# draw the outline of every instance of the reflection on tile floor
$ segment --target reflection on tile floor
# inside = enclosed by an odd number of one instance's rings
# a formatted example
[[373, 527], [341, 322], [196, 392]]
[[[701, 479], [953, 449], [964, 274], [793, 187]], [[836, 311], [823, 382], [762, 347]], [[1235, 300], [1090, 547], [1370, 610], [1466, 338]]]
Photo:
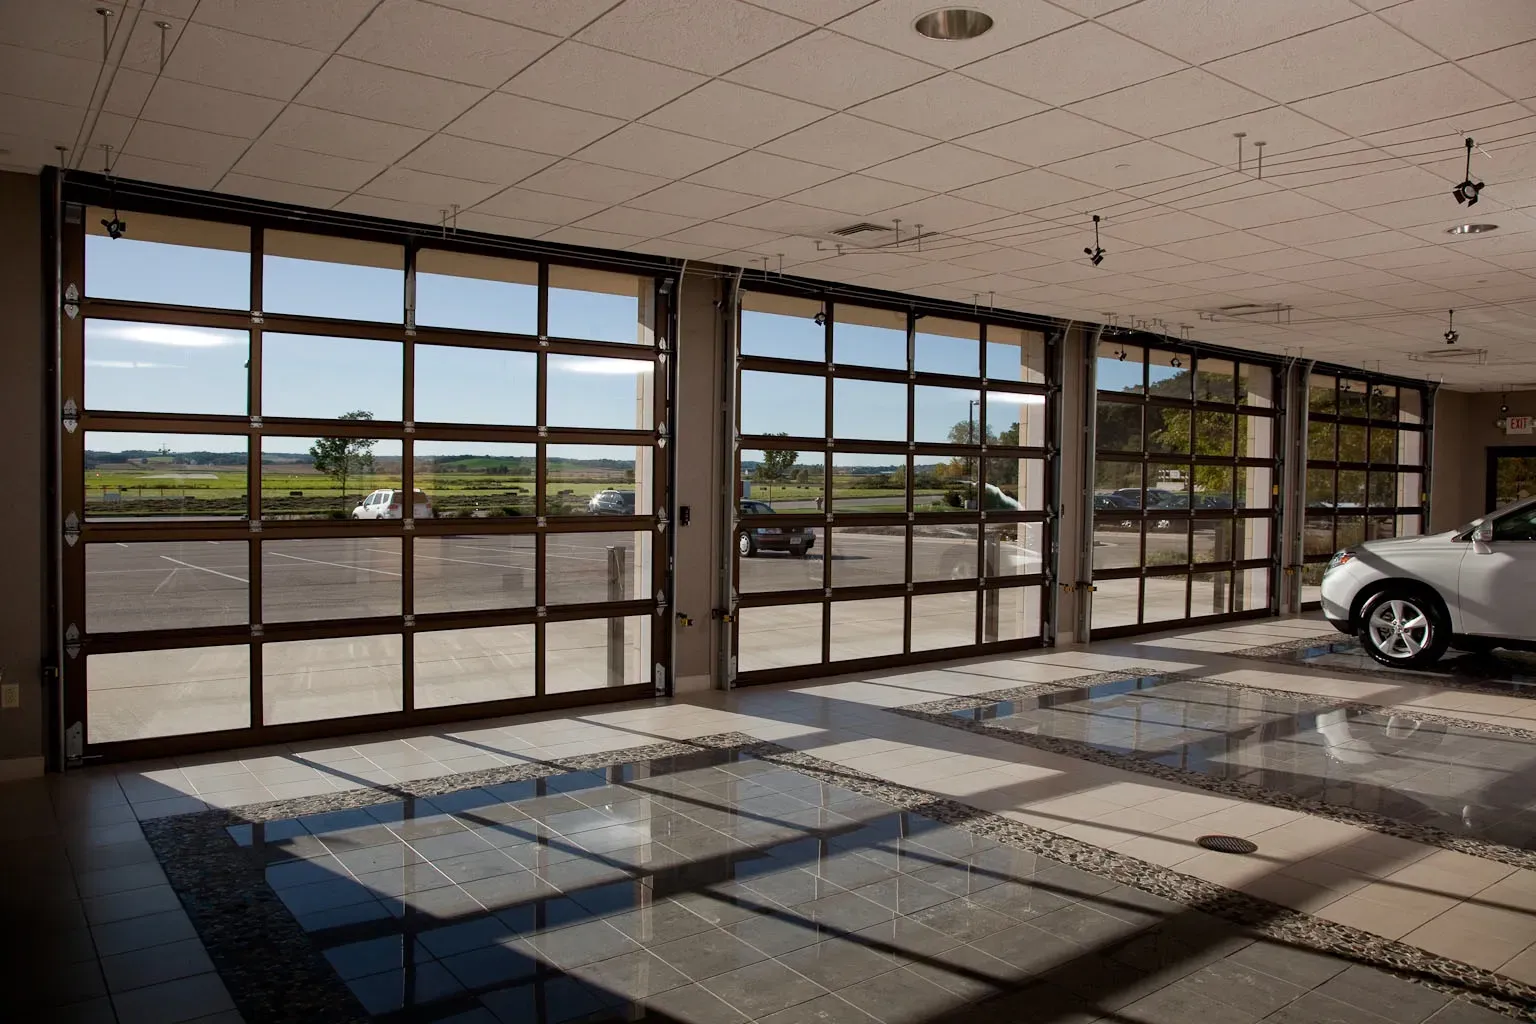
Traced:
[[1350, 807], [1398, 820], [1526, 849], [1536, 848], [1536, 746], [1531, 741], [1383, 712], [1379, 713], [1344, 707], [1320, 708], [1316, 700], [1189, 679], [1147, 676], [1012, 700], [951, 713], [956, 719], [981, 722], [992, 728], [1080, 742], [1102, 750], [1336, 806]]
[[710, 1024], [762, 1019], [784, 1024], [1133, 1020], [1144, 1022], [1369, 1020], [1362, 1008], [1409, 1007], [1389, 1020], [1496, 1021], [1496, 1014], [1371, 969], [1245, 935], [1231, 923], [740, 753], [709, 752], [228, 829], [372, 1020], [476, 1024], [619, 1020]]
[[1403, 677], [1426, 683], [1473, 682], [1490, 685], [1514, 694], [1531, 696], [1536, 685], [1536, 653], [1500, 650], [1484, 653], [1447, 652], [1440, 661], [1426, 669], [1410, 670], [1393, 669], [1378, 662], [1365, 653], [1357, 639], [1342, 638], [1309, 644], [1267, 656], [1267, 660], [1374, 675]]

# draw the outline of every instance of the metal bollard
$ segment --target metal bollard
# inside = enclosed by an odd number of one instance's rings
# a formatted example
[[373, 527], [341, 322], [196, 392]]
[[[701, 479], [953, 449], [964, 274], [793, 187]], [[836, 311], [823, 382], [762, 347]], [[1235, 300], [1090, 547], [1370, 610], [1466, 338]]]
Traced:
[[[998, 592], [994, 590], [983, 590], [982, 595], [984, 603], [983, 616], [983, 642], [995, 642], [999, 634], [999, 607]], [[984, 539], [984, 578], [995, 578], [1000, 575], [1001, 555], [1001, 539], [993, 533], [986, 533]]]
[[[607, 636], [607, 686], [622, 686], [625, 682], [625, 622], [621, 616], [608, 619]], [[607, 546], [608, 590], [607, 597], [610, 602], [624, 601], [625, 549], [617, 546]]]

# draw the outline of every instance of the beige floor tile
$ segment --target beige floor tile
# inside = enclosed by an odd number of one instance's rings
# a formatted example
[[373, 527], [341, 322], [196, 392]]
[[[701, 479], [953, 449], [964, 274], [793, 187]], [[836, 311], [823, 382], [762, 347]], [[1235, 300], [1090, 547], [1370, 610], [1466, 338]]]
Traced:
[[1178, 871], [1230, 888], [1236, 888], [1272, 873], [1273, 866], [1263, 861], [1241, 856], [1202, 850], [1198, 855], [1180, 863]]
[[1191, 842], [1154, 835], [1136, 837], [1114, 846], [1115, 852], [1167, 867], [1173, 867], [1205, 852]]
[[1421, 927], [1437, 915], [1436, 911], [1420, 907], [1378, 902], [1355, 893], [1344, 897], [1315, 911], [1316, 916], [1388, 938], [1398, 939]]
[[1270, 873], [1240, 884], [1239, 889], [1247, 894], [1263, 899], [1306, 913], [1315, 913], [1339, 899], [1337, 891], [1280, 873]]
[[1536, 870], [1520, 869], [1474, 895], [1479, 903], [1529, 912], [1536, 912]]
[[1523, 943], [1505, 935], [1493, 934], [1474, 928], [1456, 927], [1445, 923], [1442, 916], [1403, 936], [1401, 941], [1432, 953], [1489, 970], [1497, 970], [1505, 963], [1528, 947], [1529, 943]]
[[1498, 968], [1498, 973], [1505, 975], [1523, 983], [1536, 986], [1536, 947], [1531, 947], [1521, 952], [1506, 962]]
[[1463, 898], [1470, 897], [1518, 871], [1512, 866], [1450, 850], [1439, 850], [1387, 876], [1384, 880], [1388, 882]]

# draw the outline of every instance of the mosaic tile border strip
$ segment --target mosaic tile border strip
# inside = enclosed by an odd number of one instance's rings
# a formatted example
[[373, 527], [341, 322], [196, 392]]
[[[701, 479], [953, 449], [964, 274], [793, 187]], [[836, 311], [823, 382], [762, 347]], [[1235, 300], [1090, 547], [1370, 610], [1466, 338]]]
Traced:
[[1268, 789], [1249, 783], [1216, 777], [1102, 749], [1080, 741], [996, 728], [982, 723], [953, 717], [953, 712], [971, 710], [1002, 701], [1036, 698], [1093, 686], [1155, 676], [1171, 681], [1194, 681], [1235, 690], [1271, 695], [1333, 710], [1352, 710], [1410, 715], [1418, 719], [1481, 732], [1536, 741], [1536, 731], [1478, 723], [1420, 712], [1414, 708], [1339, 701], [1294, 691], [1259, 688], [1206, 677], [1199, 671], [1168, 673], [1149, 668], [1134, 668], [1121, 671], [1095, 674], [1057, 683], [1030, 685], [890, 709], [892, 713], [1003, 740], [1031, 748], [1120, 769], [1228, 797], [1325, 818], [1381, 833], [1518, 867], [1536, 869], [1536, 852], [1452, 833], [1430, 826], [1407, 823], [1376, 813]]
[[1295, 660], [1296, 652], [1350, 642], [1351, 638], [1334, 630], [1318, 636], [1223, 652], [1224, 656], [1278, 663], [1316, 673], [1333, 673], [1368, 679], [1384, 679], [1446, 688], [1462, 692], [1522, 698], [1536, 698], [1536, 686], [1512, 683], [1496, 684], [1465, 679], [1452, 675], [1432, 675], [1382, 666], [1378, 669], [1361, 669], [1348, 666], [1313, 664]]
[[627, 748], [543, 763], [510, 766], [402, 784], [389, 791], [363, 790], [198, 812], [143, 822], [145, 833], [241, 1011], [253, 1022], [283, 1024], [318, 1021], [367, 1024], [357, 1003], [225, 829], [232, 824], [268, 821], [396, 801], [404, 796], [429, 797], [477, 787], [707, 751], [747, 754], [909, 811], [1243, 926], [1256, 936], [1374, 967], [1521, 1020], [1536, 1022], [1536, 987], [1360, 930], [1323, 920], [1198, 878], [854, 770], [741, 733], [727, 733], [674, 742]]

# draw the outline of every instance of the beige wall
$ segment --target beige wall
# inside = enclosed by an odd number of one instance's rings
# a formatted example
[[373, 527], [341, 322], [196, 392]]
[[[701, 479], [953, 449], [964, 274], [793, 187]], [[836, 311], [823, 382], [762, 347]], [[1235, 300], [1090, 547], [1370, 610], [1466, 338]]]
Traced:
[[8, 498], [0, 503], [0, 538], [5, 538], [0, 567], [0, 666], [6, 683], [20, 684], [20, 708], [0, 710], [0, 777], [41, 771], [46, 717], [42, 673], [46, 649], [45, 435], [44, 431], [46, 371], [44, 329], [40, 182], [37, 176], [0, 172], [0, 306], [6, 312], [0, 330], [0, 480], [5, 480]]
[[1536, 415], [1536, 391], [1467, 393], [1442, 390], [1438, 395], [1435, 410], [1431, 491], [1431, 529], [1437, 531], [1451, 529], [1486, 512], [1487, 452], [1490, 447], [1527, 445], [1536, 446], [1536, 435], [1507, 436], [1496, 422], [1503, 417], [1499, 407], [1506, 403], [1516, 415]]

